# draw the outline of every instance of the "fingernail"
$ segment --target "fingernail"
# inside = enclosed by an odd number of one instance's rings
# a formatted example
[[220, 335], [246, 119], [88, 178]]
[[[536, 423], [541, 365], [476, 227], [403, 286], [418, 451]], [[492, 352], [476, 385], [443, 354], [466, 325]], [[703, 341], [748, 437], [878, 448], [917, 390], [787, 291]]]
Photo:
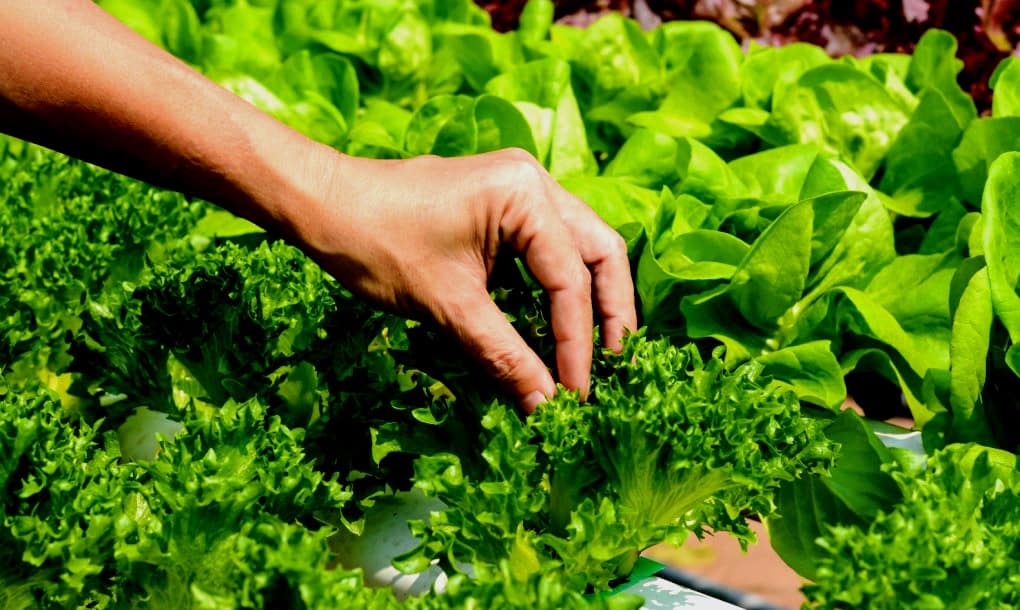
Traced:
[[530, 413], [534, 412], [538, 405], [542, 403], [546, 400], [546, 396], [538, 391], [533, 391], [526, 396], [523, 400], [522, 405], [526, 412]]

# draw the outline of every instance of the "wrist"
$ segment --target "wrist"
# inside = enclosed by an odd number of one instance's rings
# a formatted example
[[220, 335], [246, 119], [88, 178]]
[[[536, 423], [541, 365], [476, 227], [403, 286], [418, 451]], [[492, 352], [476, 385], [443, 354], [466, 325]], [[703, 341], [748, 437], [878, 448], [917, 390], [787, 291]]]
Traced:
[[313, 255], [328, 248], [325, 235], [341, 225], [337, 217], [340, 211], [332, 204], [344, 182], [338, 175], [347, 157], [332, 148], [309, 139], [264, 114], [237, 122], [244, 126], [243, 144], [224, 151], [224, 159], [222, 191], [214, 194], [213, 201], [269, 230], [279, 233]]
[[349, 243], [357, 234], [352, 228], [356, 225], [351, 190], [351, 182], [346, 179], [352, 158], [328, 146], [310, 142], [310, 146], [305, 146], [294, 152], [289, 164], [290, 169], [281, 183], [282, 190], [278, 198], [281, 230], [299, 247], [312, 257], [321, 261], [341, 254], [342, 244]]

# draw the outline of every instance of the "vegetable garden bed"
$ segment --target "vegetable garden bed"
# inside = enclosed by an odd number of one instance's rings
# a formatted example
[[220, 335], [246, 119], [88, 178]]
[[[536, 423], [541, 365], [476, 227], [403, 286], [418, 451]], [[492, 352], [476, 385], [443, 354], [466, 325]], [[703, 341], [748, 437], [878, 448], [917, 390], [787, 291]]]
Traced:
[[[589, 404], [564, 391], [526, 419], [435, 328], [376, 311], [353, 297], [297, 250], [222, 211], [11, 139], [0, 144], [0, 607], [635, 608], [643, 602], [633, 594], [601, 595], [629, 575], [642, 548], [726, 530], [750, 545], [747, 517], [764, 518], [779, 555], [813, 583], [803, 589], [812, 608], [1020, 607], [1020, 479], [1017, 474], [1020, 278], [1020, 63], [1007, 58], [995, 73], [989, 117], [959, 85], [956, 40], [945, 31], [927, 31], [912, 52], [832, 59], [816, 45], [742, 48], [729, 32], [706, 22], [668, 22], [648, 31], [619, 14], [608, 14], [584, 29], [552, 24], [553, 4], [532, 0], [511, 33], [494, 31], [488, 14], [467, 0], [102, 0], [103, 7], [229, 89], [304, 133], [350, 154], [388, 159], [422, 154], [463, 155], [515, 145], [531, 153], [627, 239], [644, 326], [620, 356], [598, 352]], [[410, 488], [444, 505], [407, 524], [418, 545], [394, 558], [393, 568], [412, 575], [436, 566], [447, 576], [446, 592], [399, 600], [391, 589], [366, 587], [364, 572], [334, 546], [362, 533], [368, 513]], [[519, 262], [508, 258], [493, 273], [493, 297], [548, 362], [552, 351], [543, 296]], [[841, 408], [849, 383], [865, 379], [901, 393], [928, 455], [882, 443], [896, 429]]]

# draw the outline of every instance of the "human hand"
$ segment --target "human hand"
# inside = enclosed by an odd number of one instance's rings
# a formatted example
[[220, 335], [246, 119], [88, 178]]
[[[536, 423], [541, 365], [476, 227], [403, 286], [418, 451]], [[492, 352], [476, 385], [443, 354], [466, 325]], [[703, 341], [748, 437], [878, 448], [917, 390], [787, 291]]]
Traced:
[[487, 282], [501, 244], [507, 243], [523, 255], [531, 272], [549, 294], [560, 383], [587, 396], [592, 354], [593, 300], [600, 315], [606, 344], [617, 349], [625, 330], [636, 328], [636, 314], [625, 242], [583, 202], [563, 189], [526, 151], [507, 150], [460, 158], [419, 157], [406, 160], [384, 161], [353, 158], [325, 150], [313, 164], [311, 179], [319, 184], [319, 204], [291, 222], [306, 250], [350, 290], [387, 308], [412, 317], [434, 319], [530, 411], [555, 392], [555, 384], [544, 364], [519, 336], [488, 295]]
[[0, 3], [0, 74], [0, 129], [150, 182], [210, 200], [261, 225], [287, 234], [351, 290], [381, 305], [413, 317], [435, 319], [520, 400], [527, 411], [556, 390], [551, 375], [490, 299], [485, 286], [500, 244], [508, 243], [521, 252], [534, 276], [549, 292], [560, 382], [587, 394], [591, 362], [592, 296], [602, 319], [606, 344], [617, 347], [625, 329], [637, 326], [633, 290], [624, 243], [588, 206], [562, 189], [528, 153], [510, 150], [453, 159], [426, 157], [397, 161], [354, 159], [311, 141], [223, 89], [116, 21], [93, 3], [80, 0], [51, 0], [31, 3]]

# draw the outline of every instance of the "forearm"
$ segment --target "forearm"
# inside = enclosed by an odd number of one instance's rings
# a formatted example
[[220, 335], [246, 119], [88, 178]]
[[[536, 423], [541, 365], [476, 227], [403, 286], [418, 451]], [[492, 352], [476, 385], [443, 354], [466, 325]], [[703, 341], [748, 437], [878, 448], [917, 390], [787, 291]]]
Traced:
[[[259, 223], [292, 234], [302, 212], [294, 208], [315, 203], [303, 200], [299, 191], [302, 181], [279, 171], [305, 156], [321, 156], [319, 147], [214, 83], [110, 17], [89, 0], [34, 0], [30, 2], [0, 2], [0, 130], [149, 182], [211, 200]], [[323, 164], [308, 163], [309, 172]]]
[[510, 150], [453, 159], [426, 157], [400, 161], [358, 160], [317, 144], [236, 97], [117, 22], [89, 0], [0, 0], [0, 130], [160, 185], [209, 200], [289, 237], [350, 290], [398, 312], [436, 320], [530, 409], [556, 390], [550, 373], [488, 296], [487, 279], [501, 244], [510, 243], [521, 252], [538, 281], [548, 290], [560, 378], [567, 387], [586, 392], [592, 352], [592, 286], [593, 282], [608, 344], [617, 347], [625, 329], [637, 327], [626, 245], [588, 206], [565, 191], [527, 152]]

